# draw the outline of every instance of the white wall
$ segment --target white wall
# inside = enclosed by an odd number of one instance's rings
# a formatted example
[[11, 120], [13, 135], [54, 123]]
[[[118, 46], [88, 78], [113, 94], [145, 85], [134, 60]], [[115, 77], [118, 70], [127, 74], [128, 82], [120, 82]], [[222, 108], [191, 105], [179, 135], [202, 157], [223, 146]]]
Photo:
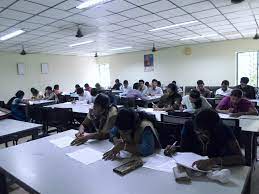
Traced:
[[[30, 88], [34, 87], [44, 92], [44, 88], [49, 85], [53, 87], [54, 84], [59, 84], [62, 91], [67, 91], [69, 92], [74, 89], [74, 85], [78, 83], [82, 86], [87, 82], [92, 85], [96, 83], [98, 77], [97, 74], [96, 67], [95, 58], [85, 57], [66, 56], [56, 55], [34, 54], [23, 56], [16, 54], [12, 54], [0, 53], [0, 100], [4, 100], [6, 101], [15, 94], [16, 91], [20, 89], [26, 93], [26, 97], [30, 97]], [[25, 75], [17, 75], [17, 63], [24, 63], [26, 68], [25, 71]], [[49, 63], [49, 74], [41, 74], [41, 63]]]
[[[188, 85], [195, 85], [198, 79], [203, 79], [207, 85], [219, 85], [223, 79], [228, 79], [231, 85], [236, 85], [236, 52], [245, 51], [253, 51], [259, 49], [259, 41], [244, 39], [242, 40], [237, 40], [211, 43], [187, 46], [183, 46], [165, 49], [163, 49], [155, 53], [155, 72], [144, 72], [143, 62], [144, 64], [144, 54], [152, 53], [150, 51], [146, 52], [137, 52], [126, 54], [121, 54], [110, 56], [102, 57], [98, 59], [98, 63], [109, 63], [111, 67], [111, 81], [118, 78], [122, 81], [127, 78], [132, 84], [141, 78], [150, 82], [154, 77], [166, 84], [173, 80], [177, 81], [179, 85], [187, 86]], [[189, 46], [192, 50], [192, 55], [187, 57], [184, 53], [184, 48]]]

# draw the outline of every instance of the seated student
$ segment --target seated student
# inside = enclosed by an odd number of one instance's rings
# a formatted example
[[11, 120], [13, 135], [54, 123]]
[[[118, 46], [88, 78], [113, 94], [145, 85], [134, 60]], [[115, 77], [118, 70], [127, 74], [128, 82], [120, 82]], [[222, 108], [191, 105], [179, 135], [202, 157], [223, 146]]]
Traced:
[[158, 104], [156, 105], [154, 105], [154, 110], [169, 111], [179, 110], [179, 109], [181, 105], [182, 98], [180, 94], [179, 95], [177, 91], [177, 87], [176, 85], [172, 83], [167, 86], [167, 93], [162, 96]]
[[60, 88], [58, 84], [57, 84], [55, 85], [54, 86], [53, 92], [57, 95], [60, 95], [62, 92], [61, 93]]
[[140, 91], [142, 95], [146, 95], [147, 91], [147, 87], [144, 82], [144, 80], [139, 80], [139, 91]]
[[120, 88], [122, 85], [119, 80], [120, 79], [116, 79], [115, 82], [114, 86], [111, 88], [114, 90], [120, 90]]
[[84, 86], [84, 90], [90, 92], [91, 92], [91, 88], [92, 89], [87, 82]]
[[257, 115], [258, 113], [256, 109], [252, 103], [248, 100], [244, 98], [242, 98], [242, 91], [238, 89], [234, 89], [233, 91], [232, 89], [231, 95], [223, 98], [220, 102], [216, 108], [216, 111], [220, 113], [225, 113], [229, 114], [234, 117], [238, 117], [242, 115]]
[[24, 110], [20, 104], [28, 104], [28, 100], [24, 100], [23, 98], [24, 96], [24, 92], [20, 90], [15, 94], [15, 97], [12, 102], [11, 105], [11, 113], [13, 118], [17, 120], [24, 121], [26, 121], [26, 115]]
[[120, 88], [120, 89], [122, 92], [122, 94], [126, 94], [131, 90], [133, 89], [129, 86], [128, 80], [124, 80], [123, 84]]
[[197, 83], [197, 89], [203, 97], [208, 98], [212, 97], [211, 96], [211, 91], [208, 89], [204, 87], [204, 83], [203, 80], [198, 80]]
[[148, 90], [151, 86], [150, 83], [148, 81], [144, 83], [146, 84], [145, 85], [147, 88]]
[[163, 88], [162, 87], [162, 85], [160, 81], [157, 81], [157, 87]]
[[239, 85], [235, 88], [242, 90], [243, 94], [243, 96], [249, 99], [254, 99], [256, 98], [256, 94], [255, 89], [253, 86], [248, 85], [249, 81], [249, 78], [247, 77], [242, 77], [240, 80], [240, 85]]
[[96, 88], [92, 88], [91, 91], [90, 95], [91, 93], [91, 98], [90, 103], [94, 103], [96, 98], [98, 94], [98, 90]]
[[229, 88], [229, 81], [227, 80], [223, 80], [221, 84], [221, 89], [220, 87], [217, 91], [216, 89], [215, 97], [218, 98], [222, 98], [226, 96], [230, 96], [232, 90], [233, 89]]
[[161, 95], [159, 96], [163, 95], [163, 90], [159, 87], [157, 86], [158, 82], [156, 79], [153, 79], [152, 81], [152, 85], [148, 90], [147, 94], [151, 96], [152, 96]]
[[172, 84], [175, 84], [177, 87], [177, 89], [178, 93], [182, 95], [183, 93], [183, 89], [182, 91], [181, 87], [178, 87], [176, 82], [177, 81], [172, 81]]
[[42, 93], [41, 95], [40, 93], [37, 89], [33, 88], [31, 88], [31, 90], [30, 90], [32, 95], [31, 99], [35, 100], [38, 99], [42, 99], [43, 97]]
[[116, 120], [117, 114], [117, 108], [114, 106], [110, 105], [110, 101], [108, 96], [104, 94], [100, 93], [96, 98], [94, 104], [93, 109], [90, 109], [90, 110], [82, 124], [81, 124], [79, 128], [79, 132], [76, 135], [76, 144], [84, 143], [88, 141], [90, 139], [96, 139], [101, 140], [108, 139], [111, 130], [114, 126]]
[[97, 90], [99, 92], [103, 90], [103, 86], [102, 88], [101, 86], [98, 82], [97, 84], [96, 82], [95, 87]]
[[125, 96], [128, 98], [137, 98], [135, 99], [140, 98], [142, 98], [140, 99], [144, 98], [144, 94], [143, 96], [139, 90], [138, 91], [139, 85], [139, 83], [134, 83], [133, 85], [133, 89], [128, 91], [128, 92]]
[[55, 100], [55, 102], [58, 102], [58, 97], [57, 96], [53, 91], [51, 86], [47, 86], [45, 89], [45, 95], [44, 93], [45, 98], [43, 99], [48, 100]]
[[210, 170], [216, 166], [225, 166], [244, 165], [244, 158], [241, 152], [240, 147], [231, 129], [224, 125], [221, 120], [218, 114], [214, 110], [210, 109], [206, 109], [199, 112], [196, 116], [193, 121], [187, 121], [181, 133], [181, 139], [179, 147], [175, 146], [167, 146], [165, 153], [167, 155], [171, 155], [177, 152], [192, 152], [204, 156], [208, 156], [210, 159], [201, 160], [194, 162], [193, 167], [195, 164], [197, 168], [201, 170]]
[[199, 91], [195, 89], [191, 90], [190, 94], [183, 97], [182, 100], [182, 105], [183, 105], [185, 109], [184, 112], [187, 112], [194, 113], [202, 109], [212, 108], [210, 107], [212, 107], [206, 99], [202, 96], [201, 96]]
[[110, 139], [114, 143], [114, 147], [110, 150], [104, 154], [103, 158], [106, 160], [114, 160], [119, 152], [123, 150], [128, 152], [134, 155], [143, 156], [148, 156], [154, 153], [156, 148], [160, 148], [161, 147], [159, 142], [157, 130], [154, 127], [155, 120], [151, 116], [144, 112], [137, 112], [132, 109], [126, 109], [124, 108], [119, 111], [115, 124], [115, 126], [112, 130]]
[[74, 93], [76, 93], [78, 88], [81, 88], [79, 84], [77, 84], [75, 85], [75, 89]]
[[86, 91], [85, 92], [83, 88], [78, 88], [77, 91], [78, 97], [79, 95], [78, 100], [81, 101], [85, 101], [89, 103], [90, 103], [91, 99], [91, 97], [90, 92]]

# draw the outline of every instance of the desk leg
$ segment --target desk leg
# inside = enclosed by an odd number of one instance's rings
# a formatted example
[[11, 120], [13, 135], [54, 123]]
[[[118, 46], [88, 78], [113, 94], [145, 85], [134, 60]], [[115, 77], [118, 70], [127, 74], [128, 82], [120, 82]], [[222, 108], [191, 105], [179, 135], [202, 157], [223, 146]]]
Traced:
[[245, 132], [244, 134], [245, 138], [244, 141], [245, 151], [245, 155], [246, 163], [248, 166], [252, 166], [253, 165], [256, 158], [257, 152], [256, 154], [257, 150], [257, 143], [255, 134], [252, 132]]
[[32, 134], [32, 140], [34, 140], [38, 139], [39, 132], [38, 128], [37, 130], [34, 130]]
[[6, 176], [5, 175], [0, 173], [0, 194], [8, 194], [8, 190], [7, 185]]

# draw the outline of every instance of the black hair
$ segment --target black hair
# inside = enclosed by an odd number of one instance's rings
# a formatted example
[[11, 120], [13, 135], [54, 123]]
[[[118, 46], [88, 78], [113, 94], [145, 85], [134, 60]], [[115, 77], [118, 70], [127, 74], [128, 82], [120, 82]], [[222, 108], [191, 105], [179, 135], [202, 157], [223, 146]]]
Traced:
[[59, 89], [59, 85], [57, 84], [55, 85], [54, 86], [54, 90], [58, 90]]
[[167, 88], [172, 89], [170, 90], [174, 93], [177, 93], [178, 91], [177, 90], [177, 86], [174, 84], [172, 83], [168, 85]]
[[141, 82], [144, 84], [145, 83], [144, 80], [139, 80], [139, 84]]
[[93, 96], [97, 96], [98, 92], [99, 91], [95, 88], [92, 88], [91, 91], [91, 95]]
[[194, 119], [195, 125], [198, 129], [207, 130], [211, 130], [215, 129], [215, 127], [219, 125], [220, 121], [221, 121], [219, 116], [217, 112], [215, 110], [211, 109], [204, 109], [200, 111], [199, 111], [195, 117]]
[[90, 87], [88, 83], [87, 83], [83, 86], [86, 87]]
[[229, 87], [229, 81], [227, 80], [223, 80], [221, 84], [222, 85], [228, 85]]
[[241, 84], [242, 83], [248, 84], [249, 82], [249, 78], [247, 77], [242, 77], [240, 80]]
[[140, 125], [141, 121], [146, 120], [147, 120], [155, 124], [156, 120], [154, 117], [154, 116], [142, 111], [136, 111], [133, 109], [122, 108], [119, 112], [116, 119], [115, 126], [120, 130], [124, 131], [129, 130], [134, 130], [132, 131], [134, 135], [134, 133], [139, 125]]
[[95, 85], [96, 89], [97, 87], [101, 87], [100, 83], [96, 83]]
[[145, 81], [145, 85], [148, 87], [150, 85], [148, 81], [146, 83]]
[[120, 82], [119, 79], [116, 79], [115, 82]]
[[78, 88], [80, 88], [80, 86], [81, 85], [77, 84], [75, 86], [76, 90]]
[[161, 87], [161, 82], [159, 81], [157, 81], [157, 86], [160, 87]]
[[238, 89], [234, 89], [233, 91], [232, 89], [230, 96], [232, 96], [240, 98], [244, 95], [243, 94], [242, 90]]
[[129, 84], [128, 80], [124, 80], [123, 84]]
[[195, 108], [197, 109], [201, 108], [202, 104], [202, 101], [200, 96], [200, 92], [198, 90], [194, 89], [192, 91], [191, 89], [189, 96], [197, 100], [196, 101], [195, 103], [194, 101]]
[[22, 97], [26, 94], [21, 90], [20, 90], [16, 92], [15, 96], [18, 98], [24, 98]]
[[154, 80], [153, 78], [152, 83], [154, 82], [158, 82], [155, 78]]
[[47, 90], [51, 90], [52, 92], [52, 87], [50, 86], [48, 86], [44, 89]]
[[133, 89], [134, 89], [138, 90], [139, 88], [139, 83], [134, 83], [133, 85]]
[[37, 96], [39, 93], [40, 92], [36, 89], [34, 88], [30, 88], [32, 89], [30, 90], [33, 96]]
[[173, 82], [171, 83], [176, 85], [176, 81], [171, 81]]
[[108, 108], [109, 110], [110, 104], [110, 99], [108, 95], [101, 93], [99, 94], [98, 94], [95, 100], [94, 105], [100, 105], [102, 108], [107, 110]]
[[205, 85], [204, 84], [203, 80], [198, 80], [197, 83], [197, 85], [203, 85], [201, 84]]
[[81, 88], [77, 88], [76, 91], [77, 94], [83, 94], [84, 93], [84, 89], [80, 87]]

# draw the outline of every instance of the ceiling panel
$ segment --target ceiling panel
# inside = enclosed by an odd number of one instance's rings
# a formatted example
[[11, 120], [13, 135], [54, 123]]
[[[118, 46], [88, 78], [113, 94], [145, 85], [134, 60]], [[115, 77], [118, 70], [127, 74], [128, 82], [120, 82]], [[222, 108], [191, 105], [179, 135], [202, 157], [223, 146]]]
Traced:
[[177, 7], [169, 1], [165, 0], [161, 0], [156, 2], [154, 2], [146, 5], [140, 6], [143, 8], [154, 13], [163, 11], [175, 8]]

